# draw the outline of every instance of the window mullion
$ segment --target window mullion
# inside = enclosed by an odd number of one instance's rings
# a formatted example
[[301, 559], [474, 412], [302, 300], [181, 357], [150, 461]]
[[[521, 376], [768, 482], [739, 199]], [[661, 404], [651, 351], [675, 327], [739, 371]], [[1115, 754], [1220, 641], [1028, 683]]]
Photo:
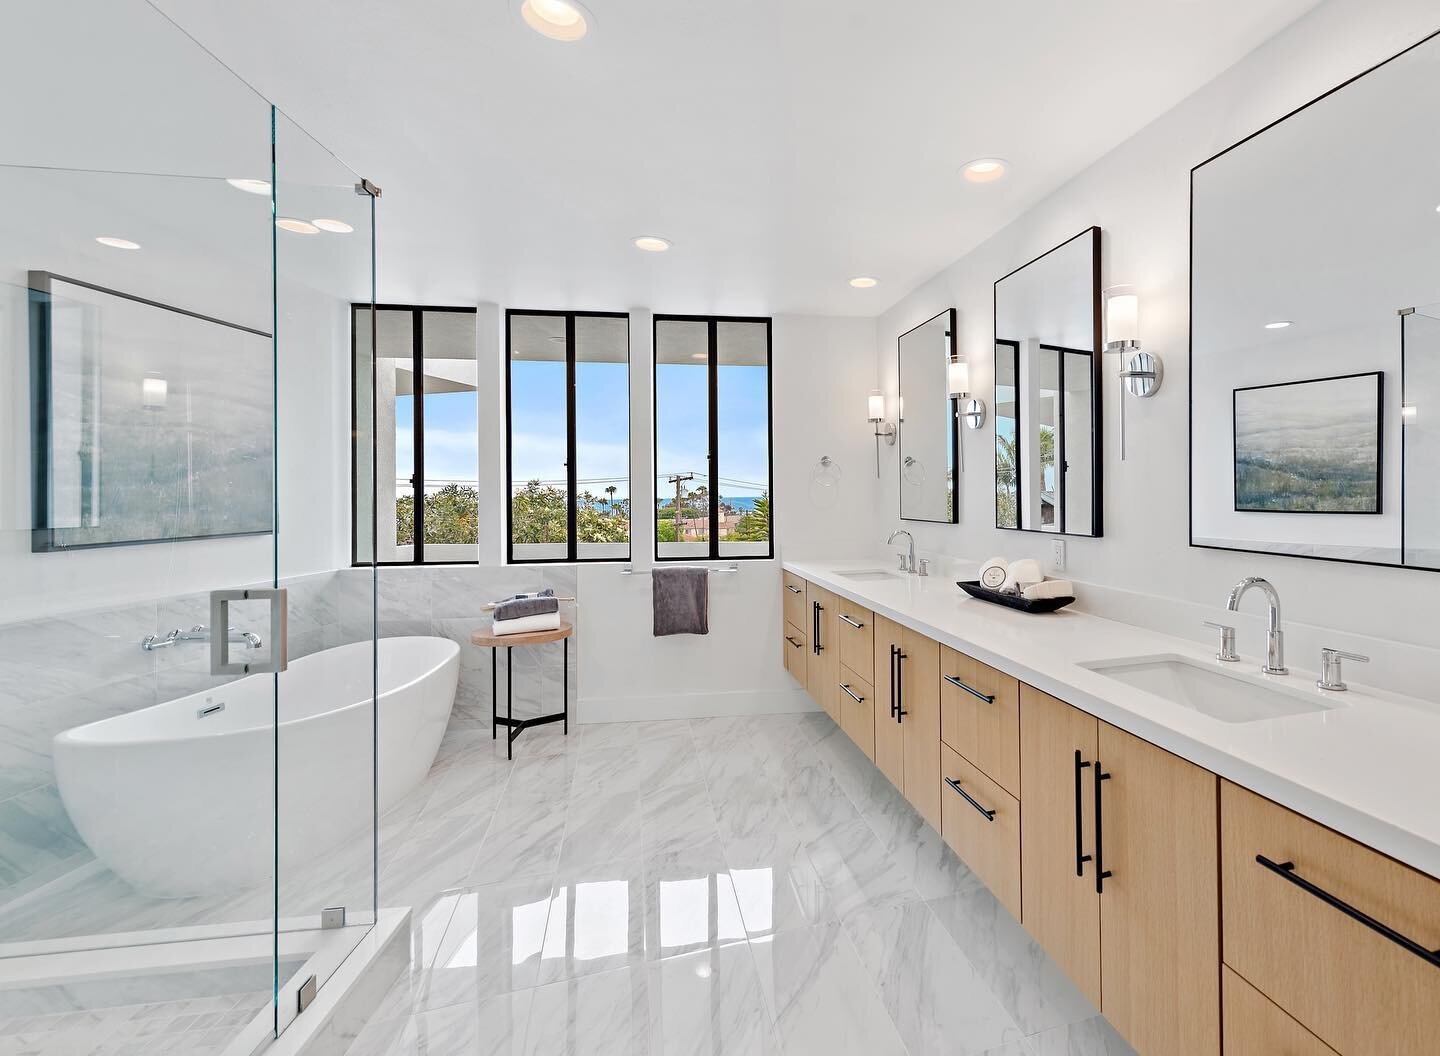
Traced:
[[424, 486], [425, 478], [424, 455], [424, 374], [423, 351], [423, 313], [417, 308], [412, 310], [412, 365], [413, 435], [412, 439], [413, 467], [412, 487], [414, 518], [414, 543], [413, 563], [420, 564], [424, 562]]
[[719, 516], [720, 496], [718, 448], [719, 427], [718, 414], [718, 321], [711, 318], [708, 322], [708, 350], [709, 460], [708, 470], [709, 506], [709, 555], [711, 559], [718, 559], [719, 535]]
[[567, 557], [572, 562], [578, 560], [578, 542], [577, 537], [578, 515], [577, 507], [578, 496], [577, 436], [576, 413], [576, 384], [575, 313], [567, 313], [565, 335], [566, 361], [567, 439]]

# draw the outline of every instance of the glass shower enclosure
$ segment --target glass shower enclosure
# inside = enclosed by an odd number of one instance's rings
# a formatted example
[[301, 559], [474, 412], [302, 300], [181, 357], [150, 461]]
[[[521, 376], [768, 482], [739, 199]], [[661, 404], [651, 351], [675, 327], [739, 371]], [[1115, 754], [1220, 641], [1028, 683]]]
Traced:
[[353, 569], [350, 514], [352, 361], [351, 306], [373, 306], [376, 190], [147, 3], [136, 0], [59, 0], [9, 8], [0, 42], [0, 79], [8, 88], [0, 147], [0, 631], [0, 1036], [0, 1049], [130, 1053], [148, 1031], [174, 1051], [249, 1056], [287, 1029], [376, 922], [376, 634], [374, 569]]

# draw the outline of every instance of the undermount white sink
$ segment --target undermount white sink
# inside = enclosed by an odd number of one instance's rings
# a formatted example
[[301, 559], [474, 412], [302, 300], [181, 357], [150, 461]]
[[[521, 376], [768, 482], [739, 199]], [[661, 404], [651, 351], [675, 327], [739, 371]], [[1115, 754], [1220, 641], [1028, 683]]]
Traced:
[[901, 578], [901, 573], [880, 569], [862, 569], [864, 570], [838, 571], [835, 573], [842, 577], [859, 581], [874, 581]]
[[1086, 662], [1079, 665], [1174, 703], [1227, 723], [1246, 723], [1332, 709], [1342, 705], [1321, 699], [1308, 681], [1301, 680], [1294, 686], [1281, 686], [1258, 675], [1212, 661], [1203, 661], [1171, 654]]

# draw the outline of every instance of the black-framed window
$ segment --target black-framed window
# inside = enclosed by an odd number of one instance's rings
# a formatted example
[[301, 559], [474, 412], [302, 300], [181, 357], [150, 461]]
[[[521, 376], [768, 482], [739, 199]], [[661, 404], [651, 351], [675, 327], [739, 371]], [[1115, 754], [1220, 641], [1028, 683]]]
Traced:
[[654, 433], [656, 500], [655, 558], [661, 560], [769, 558], [773, 556], [772, 463], [771, 320], [767, 318], [660, 315], [654, 316]]
[[476, 563], [478, 559], [479, 455], [475, 308], [384, 304], [352, 304], [352, 486], [354, 526], [375, 519], [375, 544], [372, 551], [368, 531], [352, 531], [352, 562], [358, 564]]
[[506, 313], [507, 524], [508, 560], [517, 563], [629, 560], [631, 556], [630, 506], [629, 315], [620, 313], [531, 310], [514, 309]]

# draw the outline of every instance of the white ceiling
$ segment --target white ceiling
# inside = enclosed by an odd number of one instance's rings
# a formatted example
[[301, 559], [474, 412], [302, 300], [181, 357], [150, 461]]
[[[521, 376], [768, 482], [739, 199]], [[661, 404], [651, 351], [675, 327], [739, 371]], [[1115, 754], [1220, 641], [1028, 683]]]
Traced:
[[[832, 0], [585, 0], [599, 25], [581, 44], [554, 43], [525, 28], [509, 0], [249, 0], [152, 0], [197, 39], [385, 192], [377, 215], [379, 297], [387, 301], [613, 309], [643, 306], [673, 312], [876, 314], [1316, 4], [1316, 0]], [[956, 173], [965, 160], [995, 154], [1013, 162], [1012, 175], [994, 186], [969, 186]], [[628, 241], [643, 232], [663, 235], [675, 243], [668, 254], [640, 253]], [[845, 280], [863, 273], [882, 279], [875, 290], [853, 290]]]

